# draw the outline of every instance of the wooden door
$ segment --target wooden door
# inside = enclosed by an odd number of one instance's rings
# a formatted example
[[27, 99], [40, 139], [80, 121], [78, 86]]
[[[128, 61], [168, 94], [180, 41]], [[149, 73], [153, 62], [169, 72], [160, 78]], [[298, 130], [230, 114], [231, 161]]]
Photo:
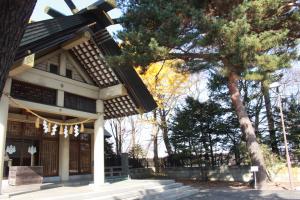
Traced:
[[91, 144], [90, 135], [88, 134], [82, 134], [77, 138], [71, 136], [70, 141], [70, 146], [69, 159], [70, 157], [69, 164], [69, 173], [74, 175], [75, 174], [84, 174], [91, 173]]
[[90, 144], [86, 143], [81, 143], [80, 146], [80, 155], [79, 153], [80, 157], [79, 156], [80, 160], [80, 173], [86, 174], [84, 173], [90, 173], [91, 171], [91, 151]]
[[57, 140], [42, 140], [42, 148], [43, 146], [41, 153], [41, 165], [43, 166], [43, 170], [44, 176], [57, 176], [58, 174], [58, 162], [59, 156], [58, 158], [59, 153], [58, 142]]
[[79, 143], [78, 141], [74, 141], [70, 140], [70, 144], [69, 159], [69, 173], [72, 174], [78, 174], [79, 172]]

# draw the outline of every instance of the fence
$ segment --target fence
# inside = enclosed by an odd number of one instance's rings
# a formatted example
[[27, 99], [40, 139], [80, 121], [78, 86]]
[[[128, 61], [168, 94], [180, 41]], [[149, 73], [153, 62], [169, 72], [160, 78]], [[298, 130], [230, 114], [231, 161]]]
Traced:
[[125, 175], [122, 169], [122, 166], [114, 166], [112, 167], [105, 167], [105, 177], [109, 177], [122, 176], [126, 175], [126, 173]]
[[110, 178], [115, 177], [128, 176], [129, 171], [128, 158], [128, 154], [126, 153], [122, 153], [121, 155], [117, 156], [118, 155], [114, 156], [106, 157], [105, 160], [105, 175], [108, 179], [109, 176]]

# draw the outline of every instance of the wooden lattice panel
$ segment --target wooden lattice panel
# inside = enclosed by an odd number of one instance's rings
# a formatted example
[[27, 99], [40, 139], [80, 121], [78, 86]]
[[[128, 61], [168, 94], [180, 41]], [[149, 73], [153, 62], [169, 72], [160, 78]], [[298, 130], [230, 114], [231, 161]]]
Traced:
[[24, 125], [23, 132], [24, 136], [29, 137], [40, 137], [42, 131], [40, 127], [38, 130], [35, 126], [35, 124], [31, 123], [24, 123], [23, 127]]
[[103, 88], [111, 86], [120, 83], [116, 75], [110, 67], [107, 67], [107, 65], [100, 51], [94, 43], [93, 41], [88, 41], [77, 46], [72, 49], [72, 52], [79, 61], [81, 64], [89, 74], [95, 83], [101, 88]]
[[136, 111], [135, 105], [132, 101], [129, 96], [123, 96], [121, 97], [120, 97], [104, 101], [105, 115], [105, 119], [109, 119], [114, 118], [138, 114], [137, 109]]
[[[71, 49], [71, 51], [74, 56], [88, 73], [93, 80], [97, 85], [98, 87], [103, 88], [112, 86], [121, 83], [116, 74], [108, 65], [105, 61], [105, 59], [102, 53], [98, 47], [95, 43], [104, 42], [109, 38], [111, 38], [107, 31], [101, 31], [94, 34], [94, 39], [83, 43]], [[128, 95], [120, 97], [104, 101], [105, 111], [105, 119], [127, 116], [137, 114], [136, 107], [134, 103]], [[97, 41], [94, 42], [95, 38]]]
[[21, 122], [9, 121], [7, 123], [7, 135], [8, 137], [13, 136], [20, 136], [22, 132], [23, 127]]
[[54, 89], [48, 88], [36, 85], [24, 82], [15, 80], [13, 80], [12, 83], [11, 92], [11, 96], [18, 99], [39, 103], [50, 105], [56, 105], [57, 93], [58, 92]]

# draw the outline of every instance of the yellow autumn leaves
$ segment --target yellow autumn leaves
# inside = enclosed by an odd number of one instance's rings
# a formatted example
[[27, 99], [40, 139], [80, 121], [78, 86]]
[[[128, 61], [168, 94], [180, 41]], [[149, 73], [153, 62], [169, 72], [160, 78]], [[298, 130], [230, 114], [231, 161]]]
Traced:
[[167, 60], [165, 61], [159, 62], [151, 64], [145, 72], [142, 71], [141, 67], [137, 67], [136, 70], [149, 90], [153, 96], [157, 103], [159, 108], [164, 108], [172, 106], [172, 104], [176, 103], [178, 97], [184, 93], [187, 87], [187, 82], [189, 79], [189, 75], [187, 72], [177, 71], [176, 66], [183, 64], [183, 60]]

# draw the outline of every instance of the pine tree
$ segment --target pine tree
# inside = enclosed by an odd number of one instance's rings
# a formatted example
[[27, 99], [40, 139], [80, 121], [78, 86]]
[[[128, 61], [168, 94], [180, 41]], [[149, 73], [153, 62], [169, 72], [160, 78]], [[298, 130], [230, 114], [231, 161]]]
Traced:
[[212, 66], [221, 68], [227, 78], [227, 84], [234, 109], [238, 117], [241, 129], [245, 136], [248, 150], [253, 164], [259, 166], [258, 183], [263, 184], [267, 178], [267, 174], [263, 156], [256, 138], [255, 131], [250, 120], [239, 91], [238, 82], [246, 73], [253, 71], [257, 72], [275, 68], [277, 66], [290, 66], [290, 60], [294, 58], [294, 48], [296, 40], [299, 36], [299, 12], [290, 12], [291, 6], [298, 6], [294, 1], [272, 0], [255, 0], [251, 1], [233, 0], [216, 1], [178, 0], [163, 1], [159, 0], [130, 0], [122, 2], [125, 4], [123, 22], [124, 30], [118, 35], [123, 42], [122, 55], [109, 60], [112, 64], [119, 65], [148, 66], [149, 63], [169, 59], [181, 59], [186, 62], [179, 67], [193, 71], [212, 67]]
[[221, 142], [221, 136], [225, 135], [227, 130], [223, 129], [227, 127], [223, 127], [226, 112], [221, 105], [213, 101], [201, 102], [189, 96], [186, 100], [186, 104], [183, 108], [177, 109], [171, 128], [172, 132], [171, 137], [172, 144], [178, 155], [184, 156], [193, 162], [197, 159], [199, 166], [202, 166], [202, 163], [205, 163], [206, 167], [215, 167], [217, 164], [217, 157], [215, 151], [217, 147], [217, 143]]

